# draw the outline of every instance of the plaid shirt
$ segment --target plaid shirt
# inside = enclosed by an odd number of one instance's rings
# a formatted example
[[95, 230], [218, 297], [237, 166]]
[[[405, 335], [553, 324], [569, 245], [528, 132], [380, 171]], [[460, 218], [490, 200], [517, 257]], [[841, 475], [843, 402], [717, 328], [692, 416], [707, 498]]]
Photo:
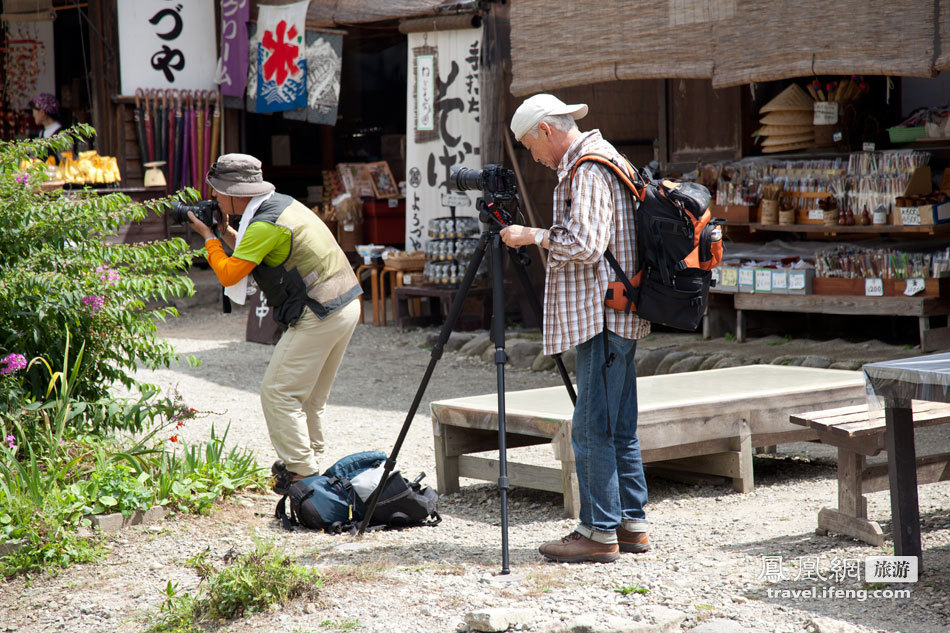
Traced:
[[[596, 152], [624, 165], [617, 150], [601, 137], [599, 130], [593, 130], [576, 139], [562, 158], [557, 170], [558, 184], [554, 191], [554, 221], [549, 234], [550, 245], [546, 271], [543, 339], [544, 353], [549, 355], [562, 352], [589, 340], [603, 330], [605, 311], [607, 329], [625, 338], [638, 339], [649, 334], [649, 322], [640, 319], [634, 314], [605, 308], [604, 302], [608, 282], [616, 278], [616, 274], [602, 254], [608, 247], [625, 271], [632, 275], [637, 269], [633, 197], [619, 179], [604, 167], [593, 163], [584, 163], [577, 170], [572, 187], [569, 177], [577, 158], [585, 153]], [[567, 202], [570, 197], [573, 201], [569, 209]]]

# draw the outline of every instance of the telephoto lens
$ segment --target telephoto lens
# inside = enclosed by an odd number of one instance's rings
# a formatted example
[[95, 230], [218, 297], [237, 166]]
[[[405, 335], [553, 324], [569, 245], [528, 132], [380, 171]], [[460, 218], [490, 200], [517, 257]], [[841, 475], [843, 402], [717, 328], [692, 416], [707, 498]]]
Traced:
[[479, 169], [473, 169], [462, 167], [453, 167], [450, 178], [450, 183], [457, 191], [476, 190], [483, 190], [483, 170]]

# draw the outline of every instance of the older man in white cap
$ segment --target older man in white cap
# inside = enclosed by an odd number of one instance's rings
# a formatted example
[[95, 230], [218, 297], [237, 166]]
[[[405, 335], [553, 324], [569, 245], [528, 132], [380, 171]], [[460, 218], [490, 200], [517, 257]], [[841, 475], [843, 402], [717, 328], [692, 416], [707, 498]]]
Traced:
[[543, 348], [549, 356], [576, 347], [577, 400], [572, 421], [572, 438], [581, 501], [578, 527], [568, 537], [541, 545], [540, 552], [545, 558], [561, 562], [612, 562], [623, 552], [643, 552], [649, 550], [645, 506], [647, 493], [638, 438], [635, 358], [636, 340], [649, 334], [649, 323], [632, 314], [614, 310], [604, 305], [608, 282], [614, 277], [603, 255], [608, 246], [625, 271], [638, 271], [633, 200], [625, 186], [607, 169], [592, 162], [581, 163], [570, 178], [579, 156], [595, 152], [622, 166], [626, 165], [615, 148], [596, 130], [582, 133], [574, 121], [587, 115], [587, 104], [568, 105], [548, 93], [529, 97], [514, 113], [510, 126], [514, 135], [531, 153], [533, 159], [557, 172], [558, 182], [554, 191], [553, 224], [548, 230], [514, 225], [501, 230], [501, 238], [512, 247], [533, 244], [548, 249], [544, 305]]
[[[205, 238], [208, 260], [230, 297], [244, 304], [246, 277], [251, 274], [274, 311], [275, 320], [288, 328], [278, 343], [261, 383], [262, 407], [270, 438], [279, 459], [272, 468], [275, 492], [285, 495], [291, 483], [318, 472], [317, 457], [323, 450], [322, 418], [330, 391], [345, 350], [359, 320], [361, 287], [346, 257], [328, 228], [309, 208], [288, 196], [276, 193], [274, 185], [263, 180], [260, 160], [245, 154], [221, 155], [205, 176], [223, 215], [221, 238], [234, 250], [229, 258], [212, 230], [189, 213], [193, 228]], [[230, 215], [242, 216], [237, 231], [227, 221]]]

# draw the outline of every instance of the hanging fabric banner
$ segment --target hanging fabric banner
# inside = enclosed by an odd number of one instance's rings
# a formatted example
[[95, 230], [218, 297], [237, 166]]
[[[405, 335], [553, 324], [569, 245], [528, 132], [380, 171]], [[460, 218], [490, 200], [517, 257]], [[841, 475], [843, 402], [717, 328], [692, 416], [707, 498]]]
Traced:
[[342, 34], [307, 31], [306, 35], [307, 47], [307, 108], [285, 112], [283, 116], [288, 119], [305, 120], [310, 123], [332, 125], [336, 124], [342, 64]]
[[457, 216], [477, 216], [474, 203], [480, 192], [454, 192], [449, 183], [452, 167], [481, 168], [479, 70], [482, 34], [481, 28], [408, 34], [408, 46], [406, 168], [406, 206], [407, 212], [405, 241], [407, 250], [421, 249], [428, 238], [428, 221], [437, 217], [451, 215], [450, 205], [456, 207]]
[[257, 98], [256, 111], [261, 114], [307, 107], [307, 82], [305, 32], [305, 22], [309, 0], [297, 3], [284, 5], [260, 5], [257, 24], [257, 32], [260, 38], [257, 47]]
[[132, 95], [137, 88], [150, 89], [209, 89], [214, 87], [216, 64], [216, 44], [213, 0], [196, 0], [174, 3], [163, 0], [117, 0], [119, 35], [119, 51], [122, 94]]
[[221, 0], [221, 56], [218, 61], [216, 81], [220, 86], [221, 92], [224, 96], [241, 97], [245, 89], [248, 67], [248, 37], [247, 24], [250, 13], [250, 0]]

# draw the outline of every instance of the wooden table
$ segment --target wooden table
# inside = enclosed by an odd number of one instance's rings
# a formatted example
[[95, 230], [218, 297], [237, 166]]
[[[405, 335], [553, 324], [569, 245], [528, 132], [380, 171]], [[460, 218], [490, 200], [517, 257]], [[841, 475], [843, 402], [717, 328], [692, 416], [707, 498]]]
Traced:
[[950, 353], [944, 353], [869, 364], [862, 367], [869, 387], [875, 395], [883, 398], [885, 410], [885, 447], [888, 457], [888, 470], [895, 556], [917, 556], [919, 563], [918, 569], [922, 571], [922, 552], [917, 484], [916, 453], [912, 407], [912, 400], [950, 403]]
[[[813, 294], [805, 295], [758, 293], [729, 293], [713, 291], [719, 309], [729, 309], [723, 305], [731, 300], [736, 316], [736, 340], [743, 343], [747, 337], [746, 311], [764, 311], [848, 315], [877, 315], [917, 317], [921, 348], [925, 351], [950, 349], [950, 323], [946, 320], [950, 312], [950, 298], [922, 296], [893, 296], [879, 297], [824, 295]], [[704, 321], [704, 338], [718, 337], [719, 333], [711, 329], [708, 314]], [[943, 321], [945, 325], [932, 325], [932, 318]]]
[[[395, 319], [399, 327], [421, 327], [433, 325], [441, 325], [448, 314], [459, 288], [433, 285], [431, 286], [403, 286], [394, 288], [393, 292], [398, 310]], [[483, 286], [474, 286], [469, 288], [466, 294], [466, 301], [455, 325], [456, 330], [490, 329], [492, 306], [492, 288]], [[430, 315], [411, 316], [409, 307], [410, 301], [428, 299]], [[466, 308], [470, 305], [477, 308], [477, 312], [467, 312]]]
[[[736, 491], [747, 492], [753, 490], [752, 448], [816, 439], [816, 431], [790, 424], [788, 414], [825, 407], [854, 405], [865, 401], [864, 380], [860, 372], [787, 366], [759, 365], [638, 378], [637, 384], [639, 405], [638, 431], [643, 461], [662, 471], [696, 473], [730, 478]], [[509, 448], [550, 443], [561, 468], [509, 462], [508, 471], [511, 484], [563, 493], [566, 516], [577, 517], [579, 505], [571, 437], [572, 402], [563, 386], [505, 393], [508, 443]], [[497, 450], [497, 394], [437, 401], [431, 404], [438, 485], [441, 494], [459, 490], [459, 476], [491, 481], [497, 480], [497, 460], [471, 455], [480, 452]]]

